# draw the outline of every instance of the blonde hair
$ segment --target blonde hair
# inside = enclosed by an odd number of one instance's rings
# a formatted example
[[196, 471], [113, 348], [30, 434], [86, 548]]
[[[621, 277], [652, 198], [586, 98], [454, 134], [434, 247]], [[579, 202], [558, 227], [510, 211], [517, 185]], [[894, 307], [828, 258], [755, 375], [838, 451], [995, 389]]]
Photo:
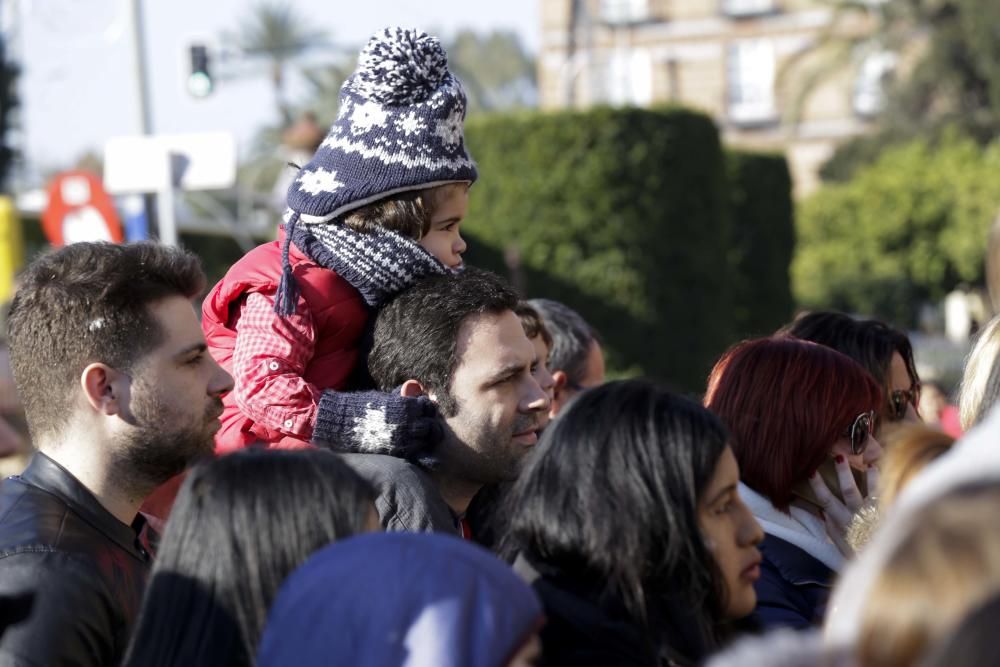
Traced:
[[989, 321], [979, 334], [966, 362], [960, 389], [959, 408], [960, 422], [963, 430], [967, 430], [979, 423], [992, 406], [1000, 399], [1000, 364], [997, 359], [1000, 355], [1000, 314]]
[[956, 439], [937, 429], [921, 424], [900, 426], [889, 435], [885, 444], [885, 452], [880, 465], [880, 477], [878, 493], [879, 507], [883, 513], [895, 500], [901, 491], [916, 475], [937, 458], [949, 451]]
[[956, 439], [939, 430], [922, 424], [900, 425], [890, 433], [885, 442], [885, 453], [881, 460], [879, 486], [877, 490], [878, 504], [867, 504], [855, 514], [847, 530], [846, 541], [856, 551], [861, 551], [876, 533], [882, 517], [901, 492], [917, 474], [936, 459], [950, 450]]
[[945, 635], [971, 610], [1000, 589], [1000, 524], [996, 520], [996, 509], [1000, 502], [1000, 486], [993, 484], [976, 484], [955, 490], [926, 507], [914, 516], [908, 534], [895, 548], [872, 586], [861, 616], [857, 653], [859, 667], [905, 667], [916, 663], [928, 647]]

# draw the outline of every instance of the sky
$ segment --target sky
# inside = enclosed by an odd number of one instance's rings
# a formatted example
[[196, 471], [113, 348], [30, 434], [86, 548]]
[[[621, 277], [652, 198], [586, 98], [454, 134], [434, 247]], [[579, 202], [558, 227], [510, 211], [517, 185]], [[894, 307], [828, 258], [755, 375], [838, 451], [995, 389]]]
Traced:
[[[133, 52], [128, 29], [128, 7], [131, 0], [0, 0], [6, 32], [13, 35], [13, 46], [23, 65], [19, 92], [22, 99], [22, 148], [34, 172], [70, 167], [87, 149], [100, 152], [109, 137], [136, 134], [139, 130]], [[254, 6], [254, 0], [140, 0], [144, 24], [153, 133], [181, 133], [207, 131], [232, 131], [241, 147], [246, 147], [257, 129], [278, 119], [272, 91], [265, 73], [221, 80], [210, 97], [196, 100], [183, 87], [189, 66], [188, 46], [193, 42], [217, 40], [223, 31], [235, 31]], [[415, 26], [444, 37], [465, 26], [481, 31], [504, 29], [517, 31], [528, 50], [537, 52], [540, 32], [537, 0], [288, 0], [296, 10], [309, 17], [314, 27], [326, 31], [336, 44], [360, 48], [374, 32], [387, 25]]]

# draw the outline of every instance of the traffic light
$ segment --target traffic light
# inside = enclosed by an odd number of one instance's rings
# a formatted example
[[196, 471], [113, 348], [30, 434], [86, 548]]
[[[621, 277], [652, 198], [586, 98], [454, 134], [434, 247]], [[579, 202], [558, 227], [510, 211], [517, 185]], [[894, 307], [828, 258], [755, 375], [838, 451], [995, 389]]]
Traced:
[[190, 61], [190, 72], [187, 82], [188, 92], [193, 96], [199, 98], [207, 97], [213, 91], [213, 82], [210, 70], [210, 55], [207, 47], [202, 44], [194, 44], [189, 47]]

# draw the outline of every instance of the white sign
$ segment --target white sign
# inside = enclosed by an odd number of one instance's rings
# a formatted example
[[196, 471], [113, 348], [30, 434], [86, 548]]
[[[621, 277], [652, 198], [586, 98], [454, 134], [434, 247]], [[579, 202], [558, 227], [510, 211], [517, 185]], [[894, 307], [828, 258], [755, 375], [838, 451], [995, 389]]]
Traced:
[[65, 217], [63, 223], [63, 238], [65, 245], [85, 241], [100, 241], [113, 242], [107, 223], [101, 213], [95, 208], [91, 206], [85, 206], [68, 213]]
[[104, 154], [104, 184], [110, 194], [161, 192], [166, 189], [199, 190], [227, 189], [235, 184], [237, 160], [235, 139], [231, 133], [217, 132], [154, 136], [126, 136], [113, 138], [106, 143]]

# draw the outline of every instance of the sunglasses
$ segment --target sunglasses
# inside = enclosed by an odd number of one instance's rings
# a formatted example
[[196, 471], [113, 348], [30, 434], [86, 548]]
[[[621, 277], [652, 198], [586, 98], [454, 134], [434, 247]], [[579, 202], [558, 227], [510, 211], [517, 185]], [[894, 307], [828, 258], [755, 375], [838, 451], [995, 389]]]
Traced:
[[920, 386], [917, 382], [908, 390], [894, 390], [890, 396], [890, 419], [894, 421], [902, 420], [906, 414], [908, 405], [912, 405], [917, 411], [920, 397]]
[[850, 440], [852, 454], [856, 456], [863, 454], [867, 446], [869, 436], [874, 432], [876, 415], [875, 411], [870, 411], [858, 415], [852, 424], [847, 434]]

